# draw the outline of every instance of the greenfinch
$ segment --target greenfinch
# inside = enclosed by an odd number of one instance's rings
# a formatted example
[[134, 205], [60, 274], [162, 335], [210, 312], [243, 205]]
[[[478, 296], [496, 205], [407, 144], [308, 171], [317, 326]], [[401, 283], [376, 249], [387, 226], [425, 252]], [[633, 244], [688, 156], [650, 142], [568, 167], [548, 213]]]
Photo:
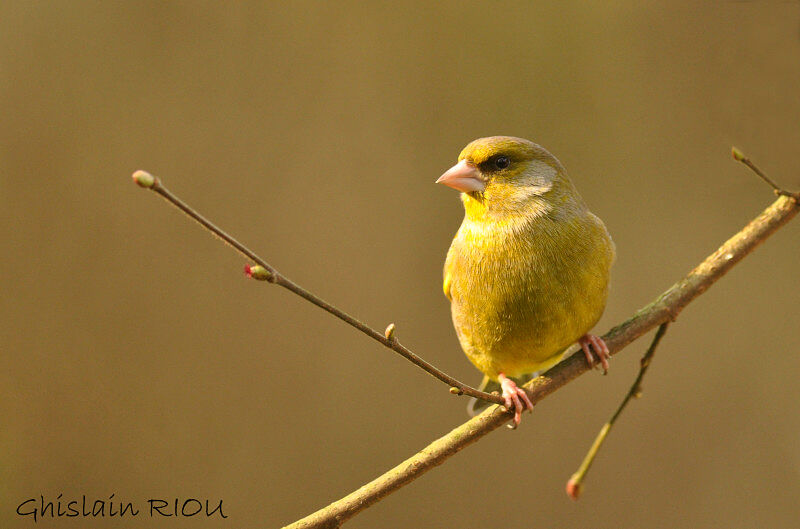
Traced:
[[579, 342], [590, 366], [601, 364], [605, 373], [608, 368], [609, 350], [601, 338], [588, 333], [602, 315], [607, 299], [610, 269], [615, 257], [614, 244], [603, 222], [589, 211], [560, 162], [544, 148], [525, 139], [503, 136], [476, 139], [463, 149], [456, 164], [435, 181], [460, 191], [466, 215], [448, 251], [444, 269], [444, 292], [451, 303], [452, 320], [462, 348], [469, 359], [485, 376], [481, 387], [486, 391], [500, 388], [507, 409], [514, 411], [513, 426], [520, 424], [522, 411], [534, 407], [526, 394], [518, 385], [529, 374], [546, 370], [559, 362], [569, 345]]

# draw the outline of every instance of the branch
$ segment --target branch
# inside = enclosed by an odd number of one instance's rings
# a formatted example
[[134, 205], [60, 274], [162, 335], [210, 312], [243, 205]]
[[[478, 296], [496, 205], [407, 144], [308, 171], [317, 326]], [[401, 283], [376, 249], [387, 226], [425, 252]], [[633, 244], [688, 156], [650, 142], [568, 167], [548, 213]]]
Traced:
[[[610, 330], [603, 338], [613, 355], [653, 328], [673, 321], [684, 307], [702, 293], [769, 236], [795, 216], [800, 208], [800, 193], [789, 193], [776, 186], [735, 148], [734, 158], [746, 164], [769, 183], [780, 197], [776, 201], [693, 270], [688, 275], [626, 321]], [[388, 472], [343, 498], [287, 527], [292, 529], [337, 527], [362, 510], [403, 486], [506, 422], [507, 414], [503, 407], [495, 406], [453, 430]], [[466, 394], [500, 404], [502, 400], [498, 396], [486, 394], [459, 382], [418, 357], [395, 340], [393, 323], [382, 334], [300, 287], [281, 274], [246, 247], [217, 227], [164, 188], [157, 178], [143, 171], [137, 171], [132, 177], [137, 184], [156, 192], [241, 253], [256, 262], [261, 268], [254, 275], [249, 268], [248, 275], [281, 285], [327, 311], [413, 362], [434, 376], [451, 385], [451, 393]], [[524, 385], [532, 401], [536, 403], [590, 369], [582, 354], [572, 354], [555, 367]]]
[[[610, 330], [603, 338], [613, 355], [653, 328], [674, 320], [684, 307], [705, 291], [762, 242], [790, 220], [800, 211], [799, 198], [782, 194], [777, 200], [682, 279], [626, 321]], [[284, 528], [289, 529], [334, 528], [392, 492], [411, 482], [456, 453], [507, 422], [509, 416], [496, 405], [456, 428], [384, 474], [330, 505]], [[573, 354], [542, 375], [525, 384], [532, 402], [537, 403], [569, 382], [590, 369], [582, 353]]]
[[654, 355], [656, 348], [666, 332], [670, 322], [665, 322], [660, 325], [648, 349], [640, 362], [640, 370], [632, 386], [611, 418], [604, 424], [579, 468], [568, 481], [566, 488], [567, 493], [573, 500], [577, 500], [581, 493], [583, 481], [607, 436], [616, 421], [632, 398], [638, 398], [641, 393], [641, 383]]
[[139, 170], [132, 174], [133, 181], [141, 187], [154, 191], [243, 255], [259, 265], [259, 267], [245, 267], [248, 276], [280, 285], [290, 291], [337, 317], [388, 348], [396, 352], [427, 372], [450, 386], [450, 393], [458, 395], [469, 395], [492, 403], [503, 404], [503, 399], [499, 396], [480, 391], [455, 379], [423, 359], [401, 344], [394, 335], [394, 324], [390, 325], [383, 334], [315, 295], [292, 281], [280, 273], [251, 250], [203, 216], [163, 186], [159, 179], [145, 171]]
[[[660, 325], [650, 346], [641, 360], [639, 373], [629, 391], [610, 419], [601, 429], [579, 468], [568, 481], [566, 488], [567, 493], [573, 500], [577, 500], [581, 492], [583, 480], [597, 455], [600, 448], [605, 441], [609, 432], [624, 409], [632, 398], [641, 396], [641, 382], [652, 360], [655, 350], [666, 331], [669, 323], [667, 322]], [[800, 193], [791, 193], [781, 188], [736, 147], [732, 147], [732, 155], [735, 160], [741, 162], [772, 188], [774, 193], [779, 196], [786, 196], [792, 198], [796, 201], [800, 200]]]
[[737, 147], [732, 147], [732, 155], [735, 160], [741, 162], [749, 168], [766, 183], [771, 187], [776, 195], [792, 197], [796, 199], [800, 198], [800, 193], [792, 193], [781, 188], [760, 169], [746, 156]]

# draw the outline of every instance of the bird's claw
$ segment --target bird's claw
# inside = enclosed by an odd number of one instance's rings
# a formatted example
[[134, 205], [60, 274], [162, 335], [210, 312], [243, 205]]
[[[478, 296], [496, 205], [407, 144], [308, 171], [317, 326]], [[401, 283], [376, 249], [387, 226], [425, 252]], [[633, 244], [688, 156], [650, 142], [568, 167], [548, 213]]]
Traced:
[[532, 412], [533, 408], [533, 404], [524, 389], [518, 387], [514, 381], [506, 376], [501, 372], [498, 377], [503, 393], [504, 405], [507, 410], [514, 412], [513, 422], [508, 426], [514, 430], [520, 424], [522, 411], [526, 409]]
[[[587, 333], [579, 339], [579, 343], [584, 353], [590, 367], [598, 367], [602, 366], [603, 374], [607, 374], [609, 367], [610, 352], [603, 339], [597, 336]], [[597, 357], [598, 363], [595, 362], [595, 354]], [[594, 351], [594, 356], [592, 353], [592, 348]]]

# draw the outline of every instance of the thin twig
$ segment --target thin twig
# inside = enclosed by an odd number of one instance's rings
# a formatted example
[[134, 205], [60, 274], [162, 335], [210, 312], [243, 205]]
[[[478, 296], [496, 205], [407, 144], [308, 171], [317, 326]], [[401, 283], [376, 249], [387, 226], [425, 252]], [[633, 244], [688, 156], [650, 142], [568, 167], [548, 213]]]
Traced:
[[735, 160], [741, 162], [749, 168], [765, 182], [773, 188], [775, 194], [794, 198], [796, 200], [800, 198], [800, 193], [792, 193], [781, 188], [752, 162], [743, 152], [734, 146], [732, 149], [732, 155]]
[[482, 392], [455, 379], [421, 358], [403, 345], [393, 336], [388, 336], [376, 330], [298, 285], [279, 272], [243, 244], [211, 222], [163, 186], [158, 178], [142, 170], [133, 173], [133, 180], [140, 186], [154, 191], [243, 255], [259, 265], [265, 270], [264, 279], [283, 287], [339, 318], [386, 347], [398, 353], [433, 376], [444, 382], [458, 391], [449, 390], [452, 394], [476, 397], [492, 403], [503, 404], [503, 400], [500, 396]]
[[[795, 199], [781, 196], [745, 227], [727, 241], [686, 276], [625, 322], [611, 329], [603, 338], [613, 355], [636, 339], [659, 325], [674, 320], [685, 306], [706, 290], [756, 247], [796, 215], [800, 209]], [[490, 407], [486, 411], [454, 429], [402, 463], [352, 493], [289, 525], [285, 529], [335, 528], [364, 509], [407, 484], [490, 432], [507, 422], [508, 416], [497, 407]], [[570, 356], [550, 370], [524, 385], [532, 401], [535, 404], [590, 369], [582, 353]]]
[[669, 321], [660, 325], [648, 349], [640, 362], [640, 369], [638, 375], [627, 394], [611, 418], [604, 424], [579, 468], [568, 481], [566, 488], [568, 494], [573, 500], [577, 500], [582, 490], [583, 482], [587, 473], [612, 427], [631, 399], [641, 394], [641, 382], [650, 364], [656, 348], [669, 326]]

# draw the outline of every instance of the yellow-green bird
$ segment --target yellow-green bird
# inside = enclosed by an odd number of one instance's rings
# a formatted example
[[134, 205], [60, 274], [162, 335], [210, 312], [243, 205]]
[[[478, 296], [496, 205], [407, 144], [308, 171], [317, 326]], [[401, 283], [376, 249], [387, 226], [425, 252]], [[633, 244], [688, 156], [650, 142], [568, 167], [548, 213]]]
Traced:
[[580, 344], [590, 365], [595, 363], [591, 348], [605, 371], [608, 367], [609, 351], [602, 339], [588, 333], [602, 315], [607, 299], [610, 268], [615, 257], [614, 244], [603, 222], [589, 211], [558, 160], [544, 148], [525, 139], [503, 136], [476, 139], [466, 146], [459, 155], [457, 163], [436, 181], [462, 192], [465, 217], [449, 249], [444, 269], [444, 293], [451, 302], [452, 319], [461, 345], [469, 360], [485, 375], [482, 388], [489, 390], [499, 384], [507, 409], [514, 411], [514, 426], [520, 423], [522, 410], [533, 407], [525, 392], [514, 382], [531, 373], [545, 370], [559, 362], [568, 346], [576, 342]]

